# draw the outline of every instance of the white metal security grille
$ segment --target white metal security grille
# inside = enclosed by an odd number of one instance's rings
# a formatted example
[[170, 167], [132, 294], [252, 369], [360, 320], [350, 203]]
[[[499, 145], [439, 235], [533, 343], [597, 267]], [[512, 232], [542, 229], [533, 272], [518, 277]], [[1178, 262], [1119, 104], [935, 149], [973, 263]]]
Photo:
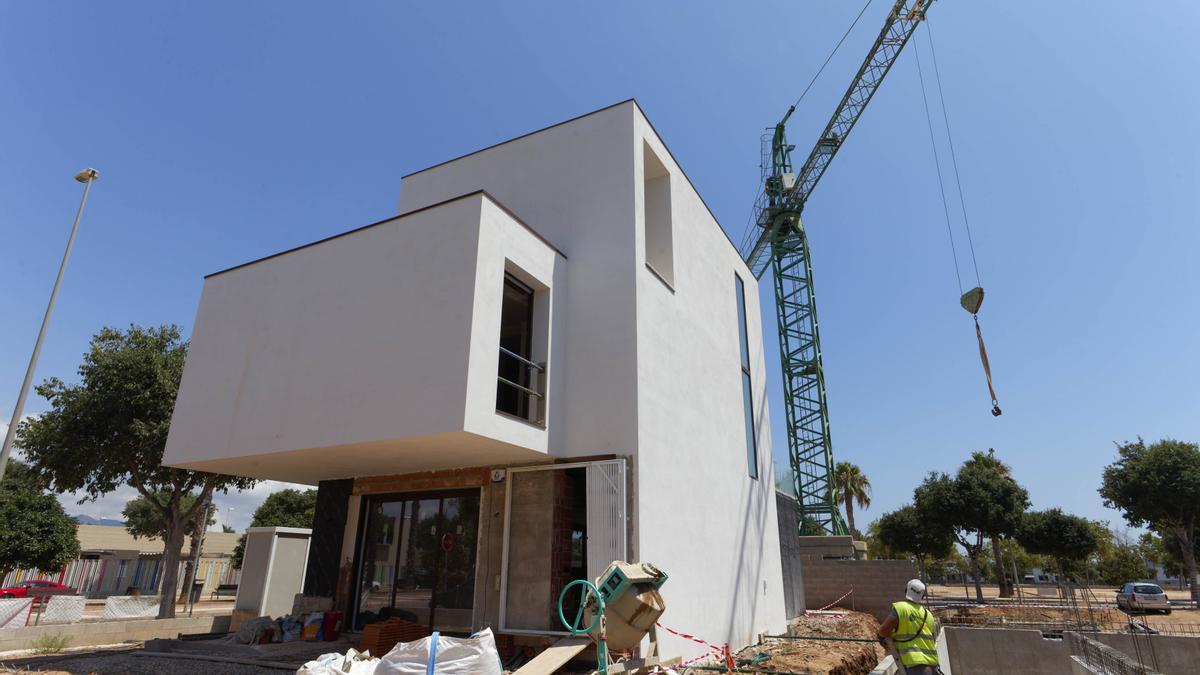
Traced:
[[[508, 470], [502, 566], [501, 565], [500, 622], [501, 630], [512, 633], [565, 634], [558, 626], [534, 628], [524, 624], [517, 616], [510, 622], [508, 612], [511, 535], [513, 526], [513, 491], [520, 474], [527, 472], [575, 469], [584, 468], [586, 472], [587, 575], [594, 580], [613, 560], [624, 560], [627, 553], [626, 466], [624, 458], [602, 461], [512, 468]], [[558, 597], [551, 599], [556, 608]]]
[[624, 460], [589, 463], [587, 470], [587, 537], [588, 577], [595, 580], [614, 560], [626, 560], [626, 485]]

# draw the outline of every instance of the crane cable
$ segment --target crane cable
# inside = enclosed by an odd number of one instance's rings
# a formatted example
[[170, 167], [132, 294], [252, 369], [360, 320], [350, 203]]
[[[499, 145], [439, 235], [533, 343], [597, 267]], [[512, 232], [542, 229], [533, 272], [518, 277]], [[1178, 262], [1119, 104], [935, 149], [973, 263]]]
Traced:
[[978, 312], [983, 302], [984, 292], [974, 247], [956, 155], [941, 81], [930, 23], [927, 17], [924, 22], [932, 58], [935, 80], [952, 161], [952, 165], [971, 257], [972, 267], [976, 277], [977, 286], [964, 293], [960, 269], [940, 162], [919, 50], [914, 50], [927, 122], [943, 206], [944, 214], [960, 296], [960, 305], [971, 314], [974, 321], [981, 363], [984, 370], [992, 407], [991, 412], [994, 417], [1002, 414], [994, 388], [989, 361], [978, 317]]
[[831, 60], [874, 0], [868, 0], [851, 23], [825, 60], [816, 72], [797, 100], [792, 105], [792, 107], [797, 107], [807, 94], [822, 73], [825, 68]]

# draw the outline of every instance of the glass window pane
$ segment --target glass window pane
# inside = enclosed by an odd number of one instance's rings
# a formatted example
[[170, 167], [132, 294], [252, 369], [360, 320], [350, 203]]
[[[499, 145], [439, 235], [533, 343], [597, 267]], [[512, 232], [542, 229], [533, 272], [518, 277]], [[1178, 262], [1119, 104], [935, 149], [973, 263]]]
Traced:
[[[504, 285], [501, 316], [500, 347], [527, 360], [532, 358], [533, 308], [533, 291], [513, 277], [506, 275]], [[499, 381], [497, 392], [497, 410], [520, 417], [529, 417], [529, 396], [517, 388]], [[530, 369], [518, 359], [502, 351], [499, 360], [499, 377], [526, 388], [532, 388], [532, 379]]]
[[745, 296], [744, 295], [744, 284], [740, 277], [735, 274], [736, 294], [740, 348], [740, 353], [741, 365], [744, 370], [749, 370], [749, 351], [747, 330]]
[[742, 376], [745, 426], [748, 471], [751, 478], [758, 478], [758, 462], [755, 435], [752, 392], [750, 377], [748, 373], [743, 372]]

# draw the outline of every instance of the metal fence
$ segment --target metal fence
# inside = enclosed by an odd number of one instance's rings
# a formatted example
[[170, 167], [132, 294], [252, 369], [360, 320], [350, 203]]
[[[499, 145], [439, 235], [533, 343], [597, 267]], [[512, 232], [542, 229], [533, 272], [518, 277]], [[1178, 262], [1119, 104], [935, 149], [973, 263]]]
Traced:
[[1162, 675], [1159, 672], [1102, 643], [1076, 632], [1066, 632], [1064, 636], [1068, 646], [1069, 653], [1081, 663], [1086, 665], [1095, 675]]

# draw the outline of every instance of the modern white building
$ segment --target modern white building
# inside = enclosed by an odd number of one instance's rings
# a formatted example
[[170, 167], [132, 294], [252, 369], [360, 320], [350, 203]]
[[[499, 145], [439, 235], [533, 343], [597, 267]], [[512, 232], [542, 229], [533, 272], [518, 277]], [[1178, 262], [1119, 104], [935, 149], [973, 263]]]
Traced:
[[[594, 578], [614, 559], [653, 562], [666, 572], [664, 624], [715, 642], [744, 646], [762, 632], [783, 630], [786, 621], [767, 413], [757, 281], [635, 101], [629, 100], [403, 177], [399, 216], [207, 276], [164, 460], [174, 466], [320, 486], [305, 592], [346, 610], [354, 627], [397, 613], [448, 631], [490, 628], [503, 635], [561, 632], [556, 609], [561, 587], [572, 578]], [[664, 636], [664, 654], [698, 655], [697, 644]]]

